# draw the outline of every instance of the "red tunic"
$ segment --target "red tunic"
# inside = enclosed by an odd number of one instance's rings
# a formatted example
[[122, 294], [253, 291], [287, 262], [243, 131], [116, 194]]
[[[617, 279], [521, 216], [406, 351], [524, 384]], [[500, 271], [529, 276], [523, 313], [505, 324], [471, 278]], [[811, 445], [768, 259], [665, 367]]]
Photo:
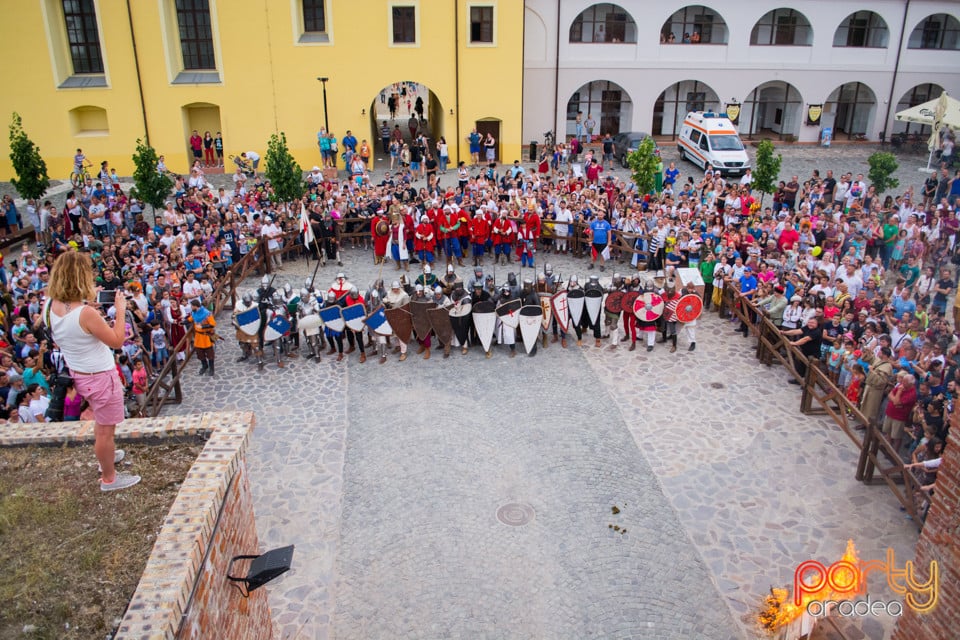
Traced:
[[380, 257], [385, 256], [386, 254], [387, 243], [389, 238], [389, 233], [381, 235], [377, 235], [376, 228], [379, 222], [383, 221], [389, 224], [389, 220], [384, 216], [375, 216], [371, 222], [371, 232], [373, 237], [375, 256]]
[[476, 216], [469, 222], [471, 242], [475, 244], [484, 244], [490, 235], [490, 225], [484, 216]]
[[414, 247], [415, 251], [425, 251], [434, 252], [436, 244], [436, 235], [432, 224], [428, 222], [422, 222], [416, 228], [416, 232], [414, 238]]
[[509, 220], [505, 218], [500, 218], [495, 221], [492, 228], [493, 232], [492, 235], [494, 245], [505, 244], [511, 244], [513, 237], [513, 227]]

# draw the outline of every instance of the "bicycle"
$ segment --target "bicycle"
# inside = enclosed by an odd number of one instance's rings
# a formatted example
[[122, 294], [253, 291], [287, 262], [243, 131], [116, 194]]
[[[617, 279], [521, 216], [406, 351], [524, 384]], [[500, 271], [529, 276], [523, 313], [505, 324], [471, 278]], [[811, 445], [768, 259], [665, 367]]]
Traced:
[[91, 179], [92, 175], [88, 169], [93, 166], [88, 162], [83, 164], [78, 172], [76, 166], [70, 175], [70, 181], [74, 188], [78, 188], [84, 185], [87, 179]]

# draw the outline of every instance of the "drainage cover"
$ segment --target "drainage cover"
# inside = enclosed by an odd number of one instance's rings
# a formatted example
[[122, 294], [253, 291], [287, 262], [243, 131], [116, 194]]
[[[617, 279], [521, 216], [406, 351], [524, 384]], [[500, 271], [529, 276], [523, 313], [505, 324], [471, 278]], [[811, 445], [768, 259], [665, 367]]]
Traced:
[[496, 514], [499, 521], [509, 526], [521, 526], [526, 524], [533, 520], [535, 513], [533, 507], [525, 503], [509, 503], [499, 507]]

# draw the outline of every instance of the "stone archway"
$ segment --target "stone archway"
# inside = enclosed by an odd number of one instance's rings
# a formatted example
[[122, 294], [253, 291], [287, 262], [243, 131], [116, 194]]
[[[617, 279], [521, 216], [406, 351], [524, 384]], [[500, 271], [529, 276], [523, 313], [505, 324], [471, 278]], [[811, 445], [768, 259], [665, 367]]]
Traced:
[[[389, 160], [389, 150], [384, 148], [381, 131], [385, 124], [391, 132], [398, 127], [405, 142], [409, 143], [415, 136], [424, 133], [432, 146], [444, 134], [443, 127], [444, 118], [443, 108], [439, 99], [426, 85], [412, 81], [398, 81], [384, 87], [375, 95], [368, 110], [372, 144], [375, 148], [377, 157]], [[415, 128], [411, 126], [415, 122]]]

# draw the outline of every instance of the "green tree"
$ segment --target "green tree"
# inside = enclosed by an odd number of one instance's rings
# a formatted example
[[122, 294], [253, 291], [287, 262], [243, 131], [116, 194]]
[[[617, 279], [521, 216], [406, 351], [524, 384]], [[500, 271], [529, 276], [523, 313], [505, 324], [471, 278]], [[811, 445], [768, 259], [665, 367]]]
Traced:
[[888, 189], [893, 189], [899, 187], [899, 180], [891, 176], [898, 168], [898, 163], [894, 154], [887, 152], [874, 152], [868, 159], [868, 163], [870, 167], [868, 174], [869, 179], [874, 186], [878, 195], [882, 194]]
[[22, 128], [22, 120], [18, 113], [13, 113], [9, 137], [11, 150], [10, 158], [17, 177], [11, 179], [11, 183], [23, 199], [41, 199], [48, 189], [50, 182], [45, 162], [41, 156], [39, 148], [31, 141]]
[[284, 131], [270, 136], [265, 161], [266, 165], [265, 174], [270, 181], [277, 197], [280, 201], [289, 202], [300, 199], [304, 193], [303, 170], [290, 153]]
[[648, 194], [653, 192], [655, 187], [655, 178], [659, 162], [659, 158], [655, 154], [655, 143], [652, 137], [648, 136], [641, 141], [636, 150], [629, 153], [626, 158], [627, 163], [631, 170], [631, 177], [641, 194]]
[[752, 172], [752, 183], [753, 189], [761, 193], [760, 203], [762, 207], [763, 195], [775, 192], [782, 162], [782, 155], [778, 154], [774, 156], [775, 147], [771, 141], [763, 140], [758, 144], [754, 168]]
[[173, 186], [173, 182], [167, 174], [158, 172], [157, 165], [159, 157], [155, 149], [141, 139], [137, 139], [135, 152], [132, 157], [135, 167], [133, 178], [137, 193], [143, 201], [151, 206], [153, 216], [156, 221], [156, 210], [164, 205], [165, 200], [169, 195]]

